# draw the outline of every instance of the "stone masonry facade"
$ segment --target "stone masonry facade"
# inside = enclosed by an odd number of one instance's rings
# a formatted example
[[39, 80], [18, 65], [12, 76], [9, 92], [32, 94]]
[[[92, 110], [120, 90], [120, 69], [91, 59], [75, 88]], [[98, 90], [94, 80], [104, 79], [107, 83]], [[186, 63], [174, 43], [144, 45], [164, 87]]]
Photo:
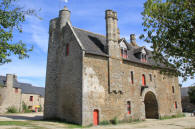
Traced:
[[131, 35], [130, 44], [124, 38], [120, 38], [120, 32], [116, 22], [118, 22], [117, 13], [111, 10], [106, 10], [106, 36], [86, 31], [72, 26], [70, 20], [70, 12], [66, 7], [59, 12], [59, 17], [51, 20], [50, 23], [48, 57], [47, 62], [46, 85], [45, 102], [44, 119], [59, 119], [82, 125], [98, 124], [102, 121], [107, 121], [112, 120], [115, 118], [122, 120], [136, 119], [155, 118], [177, 114], [182, 112], [181, 101], [180, 88], [178, 84], [178, 78], [174, 76], [160, 74], [160, 69], [170, 69], [165, 67], [165, 65], [156, 62], [149, 58], [153, 53], [144, 47], [140, 47], [136, 44], [135, 35]]
[[[42, 111], [44, 108], [44, 93], [42, 93], [40, 92], [44, 92], [44, 88], [34, 87], [29, 84], [23, 83], [19, 83], [17, 80], [17, 76], [12, 74], [7, 74], [5, 78], [5, 76], [0, 76], [0, 113], [4, 113], [7, 112], [7, 108], [14, 106], [17, 110], [18, 111], [23, 111], [22, 106], [23, 103], [25, 103], [30, 110], [38, 111], [38, 108], [42, 107]], [[40, 93], [38, 93], [39, 91]]]

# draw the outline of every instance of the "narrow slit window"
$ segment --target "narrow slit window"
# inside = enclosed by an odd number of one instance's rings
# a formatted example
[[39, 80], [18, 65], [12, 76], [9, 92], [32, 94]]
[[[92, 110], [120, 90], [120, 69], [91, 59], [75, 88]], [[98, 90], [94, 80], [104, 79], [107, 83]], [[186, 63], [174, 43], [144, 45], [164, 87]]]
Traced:
[[152, 74], [149, 74], [150, 78], [150, 81], [152, 81]]
[[172, 88], [172, 93], [175, 93], [175, 90], [173, 85]]
[[69, 44], [66, 44], [66, 56], [70, 55], [69, 54]]
[[127, 110], [128, 114], [131, 114], [131, 102], [129, 101], [127, 101]]
[[175, 107], [177, 110], [177, 102], [175, 100]]
[[146, 86], [146, 81], [144, 73], [142, 76], [142, 85], [145, 86]]
[[131, 71], [131, 83], [134, 84], [134, 78], [133, 71]]

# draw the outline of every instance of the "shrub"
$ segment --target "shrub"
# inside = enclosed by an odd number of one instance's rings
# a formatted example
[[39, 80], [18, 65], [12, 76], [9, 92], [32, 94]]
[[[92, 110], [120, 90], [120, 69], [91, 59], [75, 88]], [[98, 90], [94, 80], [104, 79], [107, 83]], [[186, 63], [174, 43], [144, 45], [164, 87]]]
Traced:
[[32, 112], [32, 111], [28, 109], [27, 105], [23, 102], [22, 101], [22, 105], [23, 111], [24, 113], [28, 113]]
[[103, 125], [109, 125], [111, 123], [109, 121], [105, 120], [103, 121], [102, 121], [98, 124]]
[[115, 125], [118, 124], [119, 121], [118, 121], [117, 117], [114, 117], [114, 119], [110, 121], [111, 123]]
[[17, 110], [15, 106], [11, 106], [7, 108], [7, 113], [17, 113]]

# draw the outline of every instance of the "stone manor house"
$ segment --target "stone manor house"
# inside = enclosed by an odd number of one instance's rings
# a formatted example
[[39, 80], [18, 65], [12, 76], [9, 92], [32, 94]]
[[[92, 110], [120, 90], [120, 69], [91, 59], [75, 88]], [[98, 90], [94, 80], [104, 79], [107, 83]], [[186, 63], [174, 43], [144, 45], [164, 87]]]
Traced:
[[44, 98], [45, 88], [41, 87], [37, 87], [30, 85], [32, 84], [18, 82], [17, 77], [17, 76], [12, 74], [8, 74], [5, 76], [0, 76], [0, 113], [4, 113], [8, 110], [6, 109], [13, 106], [19, 111], [23, 111], [22, 106], [23, 102], [27, 105], [30, 110], [38, 111], [40, 108], [41, 107], [43, 111], [44, 103]]
[[[46, 85], [45, 107], [44, 114], [44, 119], [51, 119], [55, 118], [82, 125], [88, 125], [92, 124], [97, 125], [102, 121], [108, 120], [112, 120], [116, 117], [120, 120], [154, 118], [181, 113], [182, 109], [181, 104], [180, 88], [178, 84], [178, 77], [160, 74], [160, 69], [167, 69], [164, 64], [157, 63], [149, 57], [152, 57], [152, 52], [145, 48], [137, 45], [134, 33], [130, 35], [130, 44], [125, 38], [121, 38], [119, 29], [117, 25], [117, 13], [111, 10], [106, 10], [105, 14], [106, 26], [106, 36], [73, 27], [70, 21], [70, 12], [66, 7], [59, 11], [59, 17], [50, 20], [48, 57], [47, 62]], [[156, 68], [152, 67], [156, 64]]]

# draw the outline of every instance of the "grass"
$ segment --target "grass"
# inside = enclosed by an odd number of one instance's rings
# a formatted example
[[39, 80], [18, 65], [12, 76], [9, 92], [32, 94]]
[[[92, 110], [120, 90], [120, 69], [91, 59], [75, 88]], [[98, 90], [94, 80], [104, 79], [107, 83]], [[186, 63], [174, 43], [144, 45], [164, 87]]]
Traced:
[[136, 123], [144, 121], [145, 120], [134, 119], [130, 118], [125, 120], [118, 120], [117, 117], [114, 117], [113, 119], [109, 121], [107, 120], [102, 121], [98, 124], [101, 125], [114, 125], [126, 123], [136, 124]]
[[[0, 126], [19, 126], [32, 127], [32, 129], [48, 129], [46, 128], [42, 127], [32, 124], [31, 125], [31, 121], [0, 121]], [[10, 128], [13, 129], [21, 129], [17, 127], [13, 127], [15, 128]]]
[[161, 120], [171, 119], [176, 118], [185, 117], [185, 114], [181, 113], [179, 114], [178, 114], [170, 116], [165, 116], [158, 118]]
[[25, 121], [0, 121], [0, 126], [5, 125], [5, 126], [8, 125], [13, 126], [11, 125], [20, 126], [29, 126], [33, 125], [29, 122]]

